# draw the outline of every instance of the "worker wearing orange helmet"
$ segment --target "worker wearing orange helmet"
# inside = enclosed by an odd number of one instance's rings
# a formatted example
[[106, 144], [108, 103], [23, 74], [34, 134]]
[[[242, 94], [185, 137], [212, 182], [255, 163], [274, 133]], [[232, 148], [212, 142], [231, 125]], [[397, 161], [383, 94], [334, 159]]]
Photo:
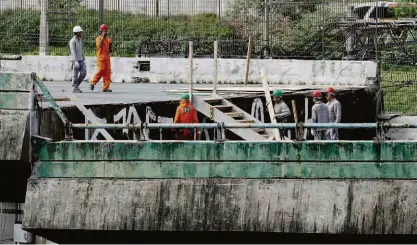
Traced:
[[[189, 94], [185, 94], [181, 97], [180, 104], [177, 108], [174, 120], [174, 123], [199, 123], [197, 116], [197, 112], [193, 105], [190, 102], [190, 96]], [[180, 140], [193, 140], [194, 138], [193, 130], [188, 129], [185, 129], [181, 130], [175, 130], [179, 133], [177, 133], [177, 138]], [[198, 129], [197, 131], [198, 135], [200, 132]]]
[[101, 78], [103, 78], [103, 92], [113, 92], [109, 89], [111, 80], [111, 67], [110, 56], [112, 41], [107, 35], [108, 27], [105, 23], [100, 26], [101, 35], [96, 38], [96, 49], [97, 57], [98, 71], [93, 78], [90, 83], [90, 90], [94, 90], [95, 85], [98, 83]]
[[[327, 105], [322, 102], [322, 96], [320, 90], [315, 90], [312, 95], [314, 103], [315, 103], [312, 108], [312, 123], [329, 123], [329, 110]], [[313, 130], [314, 140], [326, 140], [327, 138], [327, 131], [328, 130], [319, 128]]]
[[[329, 111], [329, 122], [332, 123], [339, 123], [341, 122], [342, 112], [342, 108], [341, 104], [336, 98], [336, 93], [334, 89], [330, 87], [326, 89], [327, 96], [327, 100], [328, 100], [327, 104]], [[331, 140], [337, 140], [339, 139], [338, 130], [337, 128], [333, 128], [328, 130], [328, 138]]]

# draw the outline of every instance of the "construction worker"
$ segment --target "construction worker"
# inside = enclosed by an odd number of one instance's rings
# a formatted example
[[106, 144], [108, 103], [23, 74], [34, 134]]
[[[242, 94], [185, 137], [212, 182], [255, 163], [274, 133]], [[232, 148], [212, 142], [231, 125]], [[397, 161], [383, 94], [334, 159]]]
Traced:
[[[312, 123], [329, 123], [329, 110], [327, 105], [322, 102], [322, 96], [320, 90], [315, 90], [312, 95], [314, 103], [315, 103], [312, 108]], [[315, 129], [313, 130], [314, 140], [326, 140], [327, 138], [327, 131], [326, 129], [322, 129], [318, 128], [320, 129]]]
[[[334, 89], [330, 87], [326, 89], [328, 102], [327, 101], [327, 105], [329, 110], [329, 122], [332, 123], [341, 123], [342, 109], [341, 103], [336, 99], [336, 94]], [[337, 140], [339, 139], [338, 130], [337, 128], [333, 128], [328, 130], [328, 139], [333, 140]]]
[[85, 61], [83, 44], [83, 40], [82, 36], [83, 32], [82, 28], [79, 26], [75, 26], [73, 29], [73, 34], [74, 34], [73, 38], [69, 41], [69, 44], [71, 56], [71, 61], [73, 73], [73, 93], [79, 93], [83, 92], [79, 89], [79, 86], [86, 76], [87, 73]]
[[[190, 104], [190, 96], [189, 94], [185, 94], [181, 97], [180, 104], [177, 108], [174, 120], [174, 123], [198, 123], [197, 112], [193, 105]], [[177, 137], [180, 140], [193, 140], [194, 138], [194, 134], [193, 130], [187, 129], [184, 129], [180, 130], [175, 130], [178, 132]], [[200, 134], [200, 130], [197, 130], [197, 133]]]
[[[291, 116], [291, 113], [289, 108], [286, 104], [282, 99], [283, 92], [280, 90], [275, 90], [272, 95], [273, 99], [273, 102], [275, 102], [274, 109], [275, 115], [278, 123], [286, 123], [289, 116]], [[281, 139], [284, 139], [285, 131], [284, 129], [280, 129], [280, 133]]]
[[91, 81], [90, 85], [90, 89], [93, 90], [95, 86], [102, 77], [103, 79], [103, 92], [113, 92], [109, 89], [111, 80], [111, 69], [110, 54], [112, 45], [112, 41], [107, 35], [108, 27], [105, 23], [100, 26], [101, 35], [96, 38], [96, 47], [97, 59], [98, 71], [95, 75]]

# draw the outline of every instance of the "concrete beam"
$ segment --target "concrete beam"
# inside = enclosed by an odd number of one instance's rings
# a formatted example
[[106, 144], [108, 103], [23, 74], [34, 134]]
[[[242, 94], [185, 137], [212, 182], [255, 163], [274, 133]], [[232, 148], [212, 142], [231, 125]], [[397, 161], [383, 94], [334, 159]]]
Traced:
[[414, 234], [417, 228], [417, 205], [415, 201], [417, 197], [417, 182], [413, 180], [386, 180], [276, 180], [223, 179], [155, 180], [74, 179], [55, 179], [29, 179], [23, 227], [29, 230], [43, 229], [52, 232], [56, 230], [88, 230], [139, 231], [239, 231], [262, 232], [348, 234]]

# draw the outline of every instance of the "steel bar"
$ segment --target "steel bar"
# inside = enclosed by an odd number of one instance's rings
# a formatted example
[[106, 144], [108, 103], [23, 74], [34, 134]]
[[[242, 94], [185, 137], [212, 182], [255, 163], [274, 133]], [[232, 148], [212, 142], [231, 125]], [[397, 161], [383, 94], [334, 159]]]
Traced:
[[33, 73], [32, 76], [35, 81], [36, 79], [36, 82], [38, 86], [41, 90], [44, 96], [58, 116], [62, 121], [64, 124], [65, 125], [69, 125], [70, 123], [70, 122], [66, 117], [59, 106], [58, 106], [47, 88], [44, 84], [40, 79], [35, 76], [37, 75]]
[[[80, 103], [76, 97], [71, 93], [66, 93], [65, 90], [62, 90], [65, 95], [70, 99], [89, 121], [93, 123], [99, 123], [99, 121], [91, 110], [88, 110], [84, 105]], [[104, 129], [99, 129], [100, 132], [106, 140], [114, 140], [112, 136]]]
[[[144, 123], [145, 124], [72, 124], [73, 129], [74, 128], [84, 129], [88, 128], [93, 129], [99, 128], [106, 129], [135, 129], [139, 128], [156, 129], [172, 129], [176, 128], [181, 129], [192, 129], [196, 128], [203, 129], [216, 129], [220, 127], [224, 127], [225, 129], [236, 128], [274, 128], [291, 129], [296, 128], [297, 125], [294, 123], [256, 123], [252, 124], [238, 123], [232, 123], [224, 124], [224, 126], [220, 126], [216, 123], [185, 124], [152, 123], [148, 124]], [[366, 129], [389, 128], [417, 128], [417, 124], [408, 124], [394, 123], [390, 124], [374, 123], [300, 123], [299, 126], [303, 128], [313, 129], [318, 128], [329, 129], [333, 128], [344, 129]]]

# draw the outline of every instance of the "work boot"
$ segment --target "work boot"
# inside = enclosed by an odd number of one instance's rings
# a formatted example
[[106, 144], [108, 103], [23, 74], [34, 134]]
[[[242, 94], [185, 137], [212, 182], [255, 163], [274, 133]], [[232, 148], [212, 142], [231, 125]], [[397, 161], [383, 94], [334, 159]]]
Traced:
[[82, 92], [78, 87], [74, 87], [73, 89], [73, 93], [82, 93]]
[[110, 89], [103, 89], [103, 92], [112, 92], [112, 90]]
[[95, 86], [96, 85], [94, 85], [90, 83], [90, 90], [92, 90], [93, 91]]

